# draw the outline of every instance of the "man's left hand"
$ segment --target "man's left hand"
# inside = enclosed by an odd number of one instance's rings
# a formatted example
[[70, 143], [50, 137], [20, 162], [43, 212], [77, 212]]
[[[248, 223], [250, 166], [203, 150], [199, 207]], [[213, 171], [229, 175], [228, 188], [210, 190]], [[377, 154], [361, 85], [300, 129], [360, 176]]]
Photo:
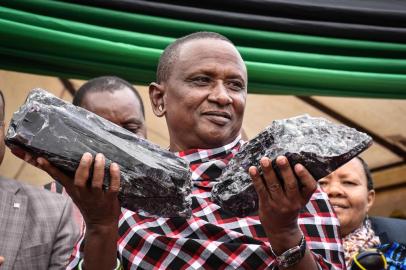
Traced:
[[258, 195], [259, 201], [259, 216], [263, 227], [272, 245], [275, 246], [275, 250], [279, 250], [284, 251], [285, 243], [287, 248], [294, 246], [290, 242], [297, 244], [301, 236], [301, 232], [298, 223], [298, 218], [300, 210], [307, 204], [316, 188], [318, 184], [311, 175], [301, 164], [297, 164], [294, 168], [295, 172], [299, 179], [297, 179], [286, 157], [280, 156], [275, 160], [283, 179], [279, 180], [272, 167], [271, 161], [268, 157], [263, 157], [260, 162], [263, 173], [263, 176], [260, 175], [257, 168], [253, 166], [249, 168], [249, 172]]

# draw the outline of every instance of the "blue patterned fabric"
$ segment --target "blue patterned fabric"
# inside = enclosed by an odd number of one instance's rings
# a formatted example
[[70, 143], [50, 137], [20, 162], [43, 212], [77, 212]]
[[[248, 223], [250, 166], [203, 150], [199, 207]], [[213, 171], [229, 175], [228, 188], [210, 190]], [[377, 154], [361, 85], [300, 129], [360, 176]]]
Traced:
[[382, 245], [377, 248], [382, 251], [386, 258], [388, 265], [388, 266], [387, 270], [406, 270], [406, 246], [395, 242], [391, 243]]

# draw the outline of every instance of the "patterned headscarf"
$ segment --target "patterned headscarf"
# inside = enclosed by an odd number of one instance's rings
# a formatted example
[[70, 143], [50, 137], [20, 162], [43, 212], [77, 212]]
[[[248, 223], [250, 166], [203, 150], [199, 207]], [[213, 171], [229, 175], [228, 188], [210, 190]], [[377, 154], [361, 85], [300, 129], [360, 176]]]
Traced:
[[379, 237], [375, 236], [375, 232], [372, 228], [370, 220], [366, 218], [363, 223], [360, 227], [343, 238], [343, 242], [345, 258], [346, 263], [348, 270], [353, 257], [353, 256], [362, 250], [374, 248], [380, 245]]

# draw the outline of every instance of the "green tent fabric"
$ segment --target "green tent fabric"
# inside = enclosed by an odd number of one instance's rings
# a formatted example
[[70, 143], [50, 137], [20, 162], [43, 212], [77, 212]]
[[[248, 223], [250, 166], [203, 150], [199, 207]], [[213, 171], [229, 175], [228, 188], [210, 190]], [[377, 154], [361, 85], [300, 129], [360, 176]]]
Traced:
[[249, 92], [266, 94], [315, 95], [392, 98], [406, 98], [406, 44], [341, 39], [270, 32], [185, 21], [105, 9], [49, 0], [38, 1], [0, 1], [0, 68], [26, 72], [64, 77], [85, 79], [100, 75], [113, 74], [124, 78], [136, 84], [147, 84], [155, 79], [155, 70], [159, 56], [164, 48], [177, 37], [196, 31], [215, 31], [229, 37], [237, 46], [247, 64], [249, 76]]

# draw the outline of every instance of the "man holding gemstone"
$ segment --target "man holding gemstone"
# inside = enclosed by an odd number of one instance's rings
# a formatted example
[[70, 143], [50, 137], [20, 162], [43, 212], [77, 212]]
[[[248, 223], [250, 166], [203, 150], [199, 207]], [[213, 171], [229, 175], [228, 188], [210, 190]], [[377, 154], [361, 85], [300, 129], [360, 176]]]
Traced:
[[[307, 170], [298, 163], [293, 169], [285, 157], [278, 157], [276, 161], [283, 179], [283, 187], [279, 182], [267, 157], [260, 161], [264, 177], [260, 176], [256, 167], [250, 167], [249, 171], [259, 198], [259, 214], [241, 218], [230, 215], [210, 200], [210, 190], [224, 167], [240, 148], [241, 144], [240, 134], [247, 95], [247, 69], [236, 47], [226, 38], [216, 33], [198, 32], [179, 39], [167, 47], [161, 56], [157, 72], [157, 83], [151, 83], [149, 89], [152, 108], [157, 117], [166, 117], [170, 138], [169, 149], [189, 161], [193, 181], [192, 204], [193, 212], [191, 218], [164, 218], [130, 211], [119, 207], [117, 196], [120, 184], [119, 166], [113, 162], [110, 168], [110, 189], [102, 191], [105, 159], [101, 153], [93, 157], [88, 153], [84, 154], [73, 180], [63, 174], [44, 159], [37, 159], [38, 165], [62, 183], [81, 211], [86, 223], [85, 239], [79, 243], [73, 254], [70, 266], [88, 269], [140, 268], [145, 269], [291, 269], [345, 269], [338, 224], [326, 195], [319, 190], [316, 182]], [[94, 165], [93, 178], [89, 179], [90, 169]], [[303, 187], [299, 188], [298, 179]]]

